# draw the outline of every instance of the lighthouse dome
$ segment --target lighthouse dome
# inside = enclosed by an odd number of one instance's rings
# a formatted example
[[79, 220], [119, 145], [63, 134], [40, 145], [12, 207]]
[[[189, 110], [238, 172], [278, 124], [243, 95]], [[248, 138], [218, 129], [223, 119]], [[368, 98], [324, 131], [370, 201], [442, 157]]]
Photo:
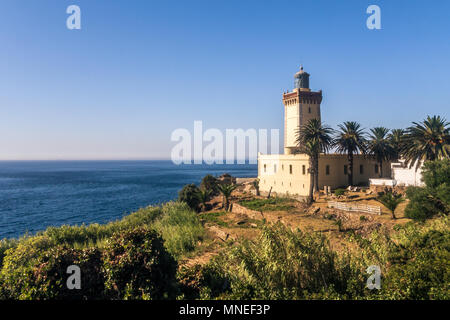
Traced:
[[303, 70], [303, 66], [301, 66], [299, 71], [294, 75], [295, 82], [294, 84], [295, 88], [300, 88], [309, 89], [309, 74]]

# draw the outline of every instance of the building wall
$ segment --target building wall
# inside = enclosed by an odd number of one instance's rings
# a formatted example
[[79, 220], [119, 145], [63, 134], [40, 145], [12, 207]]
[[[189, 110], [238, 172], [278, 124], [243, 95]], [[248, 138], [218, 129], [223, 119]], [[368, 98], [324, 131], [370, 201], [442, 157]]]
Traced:
[[272, 186], [272, 191], [281, 194], [304, 196], [308, 195], [309, 185], [309, 179], [308, 170], [309, 166], [308, 162], [309, 160], [307, 156], [298, 154], [293, 155], [258, 155], [258, 178], [260, 182], [260, 191], [264, 192], [268, 192]]
[[[270, 188], [278, 194], [285, 194], [303, 196], [307, 196], [309, 192], [310, 178], [308, 173], [309, 165], [309, 157], [302, 154], [278, 155], [260, 155], [258, 157], [258, 177], [260, 181], [260, 190], [264, 192], [269, 192]], [[319, 157], [319, 189], [323, 189], [324, 186], [329, 186], [333, 189], [348, 186], [348, 175], [344, 173], [344, 166], [348, 166], [347, 156], [339, 154], [326, 154]], [[376, 161], [365, 157], [361, 155], [354, 155], [354, 168], [353, 179], [354, 185], [368, 185], [370, 178], [381, 178], [378, 167], [378, 173], [375, 172]], [[383, 177], [390, 177], [390, 163], [383, 163]], [[359, 170], [362, 165], [362, 172]]]
[[[319, 188], [323, 188], [325, 186], [329, 186], [333, 189], [340, 187], [344, 187], [348, 186], [348, 175], [344, 171], [346, 165], [348, 171], [348, 162], [347, 155], [343, 154], [328, 154], [324, 155], [321, 155], [319, 159]], [[362, 155], [354, 155], [353, 168], [353, 185], [369, 185], [369, 178], [389, 178], [391, 174], [390, 166], [390, 162], [383, 162], [383, 176], [381, 176], [378, 163], [373, 159], [365, 157]], [[327, 175], [327, 166], [329, 167]], [[378, 173], [376, 168], [376, 167], [378, 167]]]
[[416, 171], [415, 165], [411, 168], [405, 167], [403, 163], [399, 162], [400, 163], [392, 163], [392, 177], [395, 181], [396, 185], [403, 186], [424, 186], [422, 179], [422, 168], [423, 167], [419, 166]]

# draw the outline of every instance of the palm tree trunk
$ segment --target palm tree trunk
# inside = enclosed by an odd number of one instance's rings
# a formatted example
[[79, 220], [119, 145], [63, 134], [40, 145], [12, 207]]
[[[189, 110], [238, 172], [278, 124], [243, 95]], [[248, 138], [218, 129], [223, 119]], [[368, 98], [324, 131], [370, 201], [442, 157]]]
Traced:
[[312, 157], [309, 157], [309, 169], [308, 169], [310, 176], [309, 196], [309, 203], [312, 203], [313, 201], [314, 183], [314, 168], [313, 170], [314, 165], [314, 161]]
[[349, 186], [352, 186], [353, 184], [353, 152], [349, 152], [348, 155], [349, 168], [348, 169], [348, 182]]
[[382, 159], [379, 163], [380, 167], [380, 178], [384, 177], [383, 176], [382, 161]]
[[314, 192], [318, 192], [319, 190], [319, 169], [318, 171], [319, 163], [319, 155], [317, 155], [314, 160], [314, 174], [315, 178], [314, 187]]
[[395, 210], [395, 209], [391, 211], [393, 219], [396, 219], [395, 212], [394, 213]]

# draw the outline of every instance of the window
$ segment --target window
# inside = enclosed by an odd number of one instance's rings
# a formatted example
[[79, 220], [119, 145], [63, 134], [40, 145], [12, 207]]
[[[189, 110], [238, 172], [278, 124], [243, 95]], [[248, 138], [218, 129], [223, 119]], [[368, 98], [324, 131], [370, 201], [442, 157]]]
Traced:
[[264, 172], [266, 172], [266, 164], [264, 164]]
[[328, 165], [326, 165], [326, 175], [329, 175], [330, 173], [330, 166]]
[[305, 175], [306, 173], [306, 167], [304, 164], [302, 167], [302, 174]]
[[308, 107], [308, 112], [311, 113], [311, 107]]
[[282, 165], [282, 171], [284, 171], [284, 165]]
[[379, 168], [378, 169], [378, 164], [375, 164], [375, 173], [378, 174]]
[[347, 165], [344, 165], [344, 174], [347, 175], [348, 173], [348, 169]]
[[360, 168], [360, 170], [359, 170], [361, 175], [364, 173], [364, 169], [363, 165], [360, 165], [359, 169]]
[[292, 165], [289, 165], [289, 170], [291, 175], [292, 173], [293, 169], [292, 171]]
[[278, 165], [274, 164], [274, 173], [278, 172], [277, 171], [277, 166]]

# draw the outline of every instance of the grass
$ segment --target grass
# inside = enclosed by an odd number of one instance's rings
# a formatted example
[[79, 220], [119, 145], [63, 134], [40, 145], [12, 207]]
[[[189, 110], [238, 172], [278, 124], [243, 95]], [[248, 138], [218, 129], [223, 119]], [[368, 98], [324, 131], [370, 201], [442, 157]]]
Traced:
[[295, 200], [287, 198], [272, 198], [268, 199], [260, 199], [244, 200], [239, 202], [239, 204], [249, 209], [259, 211], [287, 211], [291, 210], [295, 208]]
[[205, 230], [197, 214], [186, 205], [187, 204], [176, 202], [170, 202], [162, 207], [162, 215], [153, 225], [156, 230], [160, 233], [165, 242], [166, 249], [175, 257], [178, 258], [195, 249], [198, 242], [202, 240], [205, 234]]
[[200, 219], [205, 223], [212, 223], [217, 225], [223, 227], [227, 228], [230, 227], [229, 223], [224, 221], [221, 219], [219, 218], [226, 215], [226, 212], [220, 211], [222, 212], [218, 212], [204, 213], [200, 215]]
[[95, 248], [103, 249], [106, 241], [115, 233], [133, 229], [137, 227], [146, 226], [156, 229], [161, 235], [169, 252], [177, 258], [195, 249], [197, 242], [202, 239], [205, 231], [196, 213], [189, 208], [186, 204], [178, 202], [170, 202], [160, 206], [150, 206], [139, 210], [119, 220], [103, 224], [96, 224], [73, 226], [65, 225], [58, 227], [50, 227], [33, 235], [25, 235], [18, 239], [6, 239], [0, 240], [0, 269], [2, 266], [4, 257], [9, 249], [15, 250], [20, 244], [40, 238], [45, 239], [44, 244], [41, 250], [45, 250], [51, 247], [63, 244], [76, 249]]

